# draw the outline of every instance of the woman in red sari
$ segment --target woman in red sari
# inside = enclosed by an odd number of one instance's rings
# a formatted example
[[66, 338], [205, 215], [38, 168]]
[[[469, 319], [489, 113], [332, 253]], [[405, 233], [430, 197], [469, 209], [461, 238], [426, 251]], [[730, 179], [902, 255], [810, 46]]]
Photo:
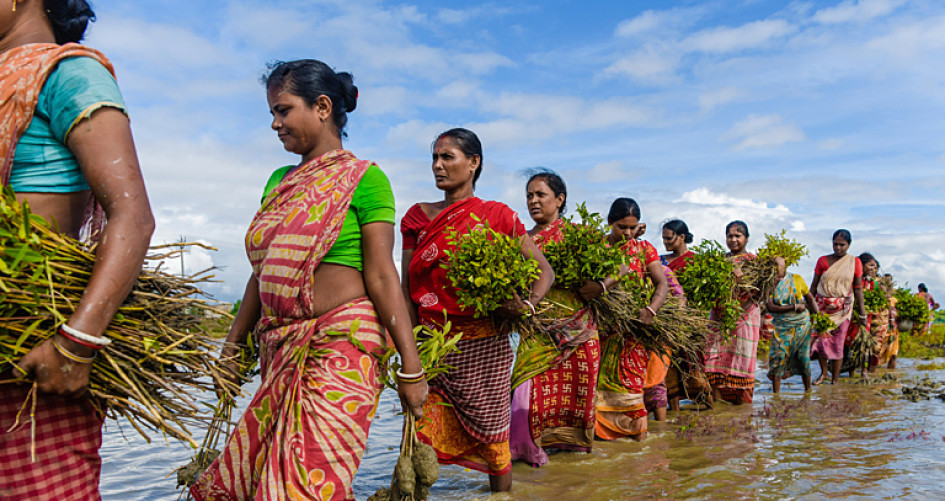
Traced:
[[219, 457], [190, 490], [197, 500], [353, 499], [351, 485], [362, 456], [381, 390], [375, 352], [385, 346], [384, 329], [389, 332], [403, 360], [404, 379], [398, 389], [409, 411], [420, 418], [426, 387], [409, 320], [392, 257], [394, 213], [393, 197], [388, 179], [377, 166], [342, 149], [342, 137], [348, 114], [356, 108], [357, 90], [349, 73], [337, 73], [319, 60], [300, 60], [273, 64], [265, 80], [273, 127], [286, 150], [301, 156], [299, 165], [277, 170], [268, 192], [246, 235], [246, 247], [253, 271], [223, 352], [233, 356], [252, 330], [260, 350], [261, 384]]
[[509, 442], [510, 426], [510, 373], [513, 355], [508, 336], [499, 332], [490, 318], [473, 318], [473, 312], [459, 305], [456, 292], [441, 265], [447, 261], [446, 251], [452, 247], [446, 238], [451, 231], [466, 231], [486, 221], [493, 231], [520, 238], [522, 245], [522, 255], [539, 261], [541, 273], [527, 298], [514, 298], [501, 307], [495, 314], [512, 317], [523, 315], [542, 299], [553, 283], [554, 275], [544, 257], [528, 236], [516, 213], [502, 203], [482, 200], [474, 196], [475, 183], [482, 171], [482, 148], [479, 139], [471, 130], [456, 128], [440, 134], [434, 144], [432, 168], [437, 188], [445, 192], [443, 201], [416, 204], [409, 209], [401, 223], [403, 238], [403, 287], [414, 306], [415, 323], [433, 326], [442, 325], [445, 316], [452, 324], [451, 332], [463, 334], [457, 346], [461, 352], [449, 355], [443, 362], [454, 368], [431, 381], [431, 394], [424, 408], [425, 419], [418, 427], [418, 437], [435, 448], [440, 463], [462, 465], [488, 474], [492, 491], [508, 491], [512, 484]]
[[[847, 253], [853, 238], [848, 230], [840, 229], [833, 234], [833, 254], [820, 257], [817, 261], [810, 290], [815, 291], [815, 297], [820, 311], [827, 314], [838, 327], [832, 333], [820, 334], [811, 349], [812, 357], [817, 356], [821, 369], [821, 374], [813, 384], [817, 385], [823, 382], [828, 371], [828, 360], [832, 384], [838, 384], [844, 356], [844, 345], [849, 332], [854, 324], [867, 329], [867, 316], [863, 300], [862, 277], [863, 273], [862, 264], [858, 258]], [[857, 313], [856, 320], [852, 320], [854, 308]]]
[[[744, 296], [739, 298], [744, 312], [728, 342], [718, 332], [713, 332], [707, 341], [705, 372], [712, 387], [714, 400], [725, 400], [738, 405], [752, 403], [755, 380], [757, 346], [760, 338], [761, 316], [758, 298]], [[730, 251], [726, 257], [735, 264], [736, 280], [740, 275], [740, 263], [756, 257], [747, 251], [749, 232], [746, 223], [737, 220], [729, 223], [726, 227], [726, 244]]]
[[[590, 452], [594, 436], [594, 401], [600, 357], [600, 350], [597, 329], [584, 302], [597, 296], [601, 290], [589, 279], [579, 292], [554, 287], [547, 296], [556, 303], [568, 306], [555, 321], [562, 330], [553, 332], [555, 337], [534, 334], [519, 343], [512, 380], [513, 391], [510, 447], [513, 460], [523, 460], [536, 467], [548, 462], [547, 449]], [[564, 181], [553, 171], [543, 169], [532, 175], [526, 185], [526, 199], [530, 215], [536, 224], [528, 233], [543, 252], [547, 244], [563, 239], [562, 227], [566, 222], [560, 217], [565, 211], [567, 193]], [[527, 363], [537, 358], [544, 360], [542, 364], [526, 373], [522, 367], [534, 367], [538, 364]]]
[[[43, 217], [66, 236], [97, 242], [95, 266], [90, 280], [72, 314], [51, 339], [40, 344], [16, 362], [19, 370], [0, 374], [0, 440], [0, 499], [99, 499], [103, 416], [92, 404], [87, 392], [92, 366], [84, 361], [109, 342], [101, 336], [134, 284], [143, 263], [154, 224], [133, 141], [128, 116], [109, 60], [100, 52], [78, 44], [94, 14], [83, 0], [13, 0], [0, 7], [0, 184], [15, 190], [17, 200], [29, 203], [32, 213]], [[13, 426], [34, 382], [40, 391], [31, 410]]]
[[[595, 429], [597, 437], [607, 440], [629, 437], [635, 440], [645, 440], [647, 431], [647, 413], [644, 401], [644, 390], [650, 353], [639, 343], [625, 333], [600, 332], [602, 348], [596, 407], [597, 416]], [[607, 218], [612, 230], [607, 237], [608, 243], [625, 251], [628, 259], [620, 275], [633, 273], [640, 279], [649, 279], [655, 287], [651, 302], [639, 312], [639, 320], [646, 325], [652, 323], [668, 294], [667, 278], [656, 250], [649, 242], [635, 239], [640, 230], [641, 211], [638, 204], [631, 198], [618, 198], [612, 204]], [[615, 285], [619, 279], [608, 277], [600, 286], [601, 292]]]

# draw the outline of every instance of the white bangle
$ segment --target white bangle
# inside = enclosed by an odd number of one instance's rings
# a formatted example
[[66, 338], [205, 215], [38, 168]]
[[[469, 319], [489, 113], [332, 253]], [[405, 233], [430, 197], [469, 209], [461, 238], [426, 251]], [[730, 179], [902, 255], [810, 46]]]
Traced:
[[529, 301], [527, 300], [522, 301], [528, 306], [530, 310], [532, 315], [536, 315], [536, 309], [534, 305]]
[[650, 306], [649, 305], [645, 306], [645, 310], [646, 309], [651, 312], [651, 313], [654, 317], [657, 316], [657, 312]]
[[110, 344], [111, 340], [103, 336], [101, 337], [92, 336], [69, 326], [69, 325], [63, 323], [60, 327], [65, 332], [79, 340], [92, 344], [104, 347]]
[[422, 368], [421, 371], [417, 373], [409, 374], [402, 373], [400, 370], [396, 371], [396, 375], [401, 379], [416, 379], [420, 378], [425, 375], [425, 372]]
[[602, 287], [604, 294], [605, 294], [608, 292], [604, 280], [599, 280], [598, 282]]

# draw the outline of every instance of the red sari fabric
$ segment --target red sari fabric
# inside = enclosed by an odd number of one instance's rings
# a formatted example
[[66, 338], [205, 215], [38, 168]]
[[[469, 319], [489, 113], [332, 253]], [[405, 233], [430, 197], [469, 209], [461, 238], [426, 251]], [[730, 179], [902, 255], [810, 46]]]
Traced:
[[[635, 340], [621, 333], [600, 332], [602, 349], [596, 408], [597, 416], [595, 427], [597, 436], [606, 440], [641, 435], [647, 431], [647, 413], [644, 401], [644, 389], [650, 353]], [[623, 244], [622, 248], [628, 255], [627, 267], [641, 279], [645, 277], [647, 266], [651, 263], [660, 261], [656, 250], [649, 242], [633, 239]]]
[[[453, 368], [448, 373], [436, 377], [430, 383], [430, 397], [424, 407], [424, 420], [418, 425], [418, 438], [434, 447], [440, 462], [458, 464], [494, 475], [504, 475], [510, 471], [511, 463], [509, 447], [511, 374], [513, 353], [507, 336], [500, 335], [489, 319], [474, 319], [471, 312], [459, 306], [455, 289], [446, 277], [447, 270], [440, 265], [449, 261], [444, 251], [451, 249], [446, 236], [454, 229], [462, 233], [488, 221], [489, 227], [498, 232], [513, 236], [524, 236], [526, 232], [516, 213], [503, 204], [473, 197], [452, 204], [431, 221], [418, 205], [413, 206], [401, 222], [401, 230], [405, 237], [405, 248], [415, 247], [408, 270], [411, 300], [417, 305], [419, 322], [436, 327], [444, 322], [444, 312], [452, 323], [452, 332], [464, 334], [457, 346], [460, 351], [447, 356], [443, 362]], [[451, 406], [437, 405], [446, 402]]]
[[[199, 500], [353, 499], [351, 484], [363, 453], [381, 389], [377, 364], [371, 353], [385, 345], [373, 303], [364, 297], [316, 317], [312, 309], [314, 292], [312, 274], [339, 235], [352, 195], [370, 162], [360, 161], [347, 151], [334, 150], [298, 168], [281, 183], [264, 202], [247, 232], [246, 245], [253, 271], [259, 282], [263, 316], [254, 331], [260, 350], [262, 380], [258, 390], [218, 458], [190, 491]], [[367, 351], [362, 351], [353, 340], [357, 340]]]
[[664, 257], [670, 270], [677, 274], [682, 270], [690, 263], [695, 254], [691, 249], [677, 258], [670, 260], [668, 255]]
[[[568, 332], [580, 333], [572, 337], [583, 340], [575, 346], [558, 346], [563, 350], [562, 357], [552, 367], [532, 378], [528, 421], [530, 434], [535, 444], [541, 447], [550, 447], [589, 452], [593, 443], [595, 420], [594, 401], [600, 362], [600, 345], [596, 326], [585, 306], [561, 321], [568, 325]], [[558, 218], [553, 224], [531, 238], [543, 252], [548, 243], [561, 241], [563, 220]], [[572, 291], [556, 291], [560, 293], [574, 295]]]
[[[10, 383], [0, 385], [0, 468], [0, 495], [16, 499], [99, 499], [98, 485], [101, 462], [98, 452], [101, 444], [102, 416], [94, 410], [89, 397], [73, 399], [43, 394], [38, 395], [35, 417], [36, 436], [31, 438], [30, 410], [25, 411], [17, 427], [12, 428], [31, 388], [27, 385]], [[0, 54], [0, 185], [8, 185], [17, 143], [32, 121], [39, 96], [48, 76], [61, 60], [72, 57], [90, 57], [100, 62], [109, 72], [114, 73], [111, 64], [103, 54], [93, 49], [76, 44], [61, 45], [41, 43], [18, 46]], [[85, 213], [82, 236], [89, 239], [97, 238], [104, 221], [100, 207], [92, 199]], [[31, 459], [31, 444], [36, 446], [36, 462]]]

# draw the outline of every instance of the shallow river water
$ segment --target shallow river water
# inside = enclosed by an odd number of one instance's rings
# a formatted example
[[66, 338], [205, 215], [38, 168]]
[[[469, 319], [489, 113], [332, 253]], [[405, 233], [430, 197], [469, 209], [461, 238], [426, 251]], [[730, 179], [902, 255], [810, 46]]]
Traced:
[[[639, 443], [629, 441], [597, 442], [591, 454], [552, 453], [550, 463], [537, 470], [519, 462], [513, 465], [514, 485], [512, 492], [491, 496], [489, 501], [554, 499], [582, 501], [637, 498], [746, 499], [945, 499], [945, 403], [937, 399], [915, 402], [891, 398], [880, 391], [889, 387], [899, 393], [897, 384], [861, 385], [844, 378], [839, 385], [822, 384], [805, 396], [799, 377], [786, 380], [780, 396], [773, 395], [763, 367], [759, 367], [754, 402], [751, 406], [718, 405], [715, 411], [669, 413], [669, 422], [650, 422], [649, 439]], [[102, 450], [103, 466], [101, 489], [105, 501], [172, 500], [178, 497], [171, 471], [189, 461], [193, 452], [183, 445], [156, 440], [148, 445], [129, 425], [120, 430], [114, 421], [108, 421]], [[372, 427], [367, 451], [355, 481], [355, 495], [360, 501], [389, 483], [400, 438], [402, 417], [395, 415], [396, 394], [388, 390], [382, 396], [379, 411]], [[430, 499], [472, 499], [489, 497], [487, 476], [455, 466], [444, 466]], [[901, 360], [897, 375], [904, 379], [922, 375], [945, 381], [945, 371], [917, 371], [913, 360]]]

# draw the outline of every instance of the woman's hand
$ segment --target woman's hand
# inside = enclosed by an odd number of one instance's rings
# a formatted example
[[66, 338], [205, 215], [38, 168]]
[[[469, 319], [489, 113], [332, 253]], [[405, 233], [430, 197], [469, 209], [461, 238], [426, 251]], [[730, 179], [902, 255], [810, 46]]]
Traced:
[[229, 383], [227, 388], [222, 387], [220, 380], [215, 382], [215, 391], [218, 398], [222, 400], [226, 395], [232, 395], [234, 387], [239, 387], [242, 383], [240, 375], [240, 363], [239, 358], [242, 347], [238, 344], [227, 341], [225, 342], [221, 351], [220, 360], [221, 377], [224, 382]]
[[517, 293], [513, 292], [513, 298], [508, 300], [495, 310], [495, 312], [499, 317], [504, 318], [513, 319], [522, 317], [530, 313], [531, 309], [520, 297]]
[[602, 282], [600, 281], [585, 280], [584, 284], [576, 291], [583, 301], [590, 301], [600, 296], [606, 292]]
[[650, 325], [654, 322], [655, 318], [655, 314], [651, 310], [649, 307], [644, 307], [646, 308], [641, 309], [638, 317], [641, 323], [645, 325]]
[[404, 412], [410, 411], [416, 418], [421, 418], [423, 414], [422, 408], [428, 396], [428, 387], [426, 379], [415, 383], [398, 383], [398, 391]]
[[[53, 345], [52, 337], [41, 343], [35, 347], [22, 358], [14, 372], [15, 377], [27, 377], [32, 375], [38, 386], [39, 391], [74, 398], [82, 396], [87, 390], [91, 371], [92, 364], [73, 361], [60, 354]], [[55, 339], [64, 350], [81, 357], [92, 357], [95, 353], [93, 349], [81, 345], [56, 334]]]

